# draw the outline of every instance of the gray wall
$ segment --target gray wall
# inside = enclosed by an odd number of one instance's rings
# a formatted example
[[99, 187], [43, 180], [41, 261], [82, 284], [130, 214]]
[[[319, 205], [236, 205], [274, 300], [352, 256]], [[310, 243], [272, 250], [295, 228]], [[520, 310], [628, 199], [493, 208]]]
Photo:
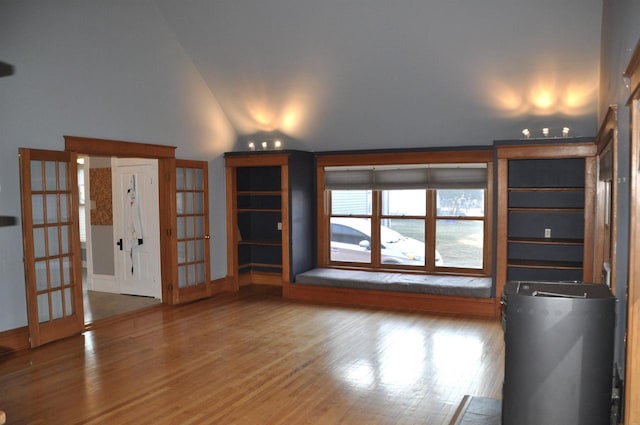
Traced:
[[113, 226], [93, 225], [91, 226], [93, 273], [94, 274], [113, 276], [115, 275], [115, 267], [113, 245]]
[[618, 161], [619, 171], [618, 194], [618, 238], [616, 242], [618, 255], [616, 271], [617, 275], [617, 288], [616, 295], [620, 301], [618, 304], [617, 327], [616, 361], [622, 374], [624, 370], [624, 350], [623, 339], [626, 328], [626, 300], [629, 260], [628, 252], [629, 242], [629, 210], [630, 188], [629, 184], [630, 158], [629, 109], [626, 104], [630, 94], [623, 80], [622, 76], [636, 45], [640, 39], [640, 3], [636, 0], [603, 0], [603, 11], [601, 51], [601, 75], [599, 103], [599, 123], [602, 121], [609, 105], [614, 104], [619, 106], [618, 118], [619, 140]]
[[[211, 185], [215, 216], [211, 217], [213, 258], [225, 257], [225, 227], [219, 211], [224, 208], [224, 181], [220, 181], [221, 153], [230, 149], [235, 140], [235, 134], [217, 101], [159, 13], [154, 1], [12, 1], [0, 0], [0, 60], [14, 65], [16, 74], [0, 79], [0, 205], [0, 214], [21, 217], [18, 160], [18, 147], [64, 150], [63, 134], [153, 143], [177, 146], [176, 154], [179, 158], [212, 160], [212, 175], [219, 179]], [[27, 322], [25, 298], [21, 226], [0, 227], [0, 331], [25, 326]], [[226, 275], [225, 261], [212, 262], [214, 278]]]

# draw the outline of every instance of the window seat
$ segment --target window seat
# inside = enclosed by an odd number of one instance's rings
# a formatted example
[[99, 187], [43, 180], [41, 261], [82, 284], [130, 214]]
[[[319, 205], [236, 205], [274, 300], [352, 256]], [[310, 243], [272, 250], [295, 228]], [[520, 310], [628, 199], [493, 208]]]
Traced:
[[395, 309], [491, 318], [500, 318], [500, 306], [498, 300], [492, 296], [492, 278], [436, 275], [421, 275], [386, 272], [378, 272], [321, 268], [317, 268], [297, 275], [296, 282], [285, 285], [282, 295], [287, 298], [301, 301]]
[[311, 285], [344, 288], [422, 294], [439, 295], [460, 297], [481, 298], [487, 299], [492, 297], [492, 277], [476, 277], [441, 275], [424, 275], [388, 272], [377, 272], [354, 270], [348, 270], [324, 268], [316, 268], [300, 274], [296, 275], [295, 285]]

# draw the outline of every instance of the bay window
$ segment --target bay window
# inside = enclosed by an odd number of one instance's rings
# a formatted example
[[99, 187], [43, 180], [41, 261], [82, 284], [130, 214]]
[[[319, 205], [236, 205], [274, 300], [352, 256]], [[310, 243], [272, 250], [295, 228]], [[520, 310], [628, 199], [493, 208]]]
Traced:
[[477, 163], [399, 164], [341, 166], [324, 166], [319, 174], [323, 180], [318, 184], [323, 193], [319, 198], [327, 214], [319, 220], [320, 251], [319, 262], [321, 266], [341, 266], [366, 269], [395, 269], [402, 271], [488, 275], [490, 271], [489, 257], [490, 243], [488, 233], [490, 225], [486, 211], [488, 207], [489, 168], [487, 162]]

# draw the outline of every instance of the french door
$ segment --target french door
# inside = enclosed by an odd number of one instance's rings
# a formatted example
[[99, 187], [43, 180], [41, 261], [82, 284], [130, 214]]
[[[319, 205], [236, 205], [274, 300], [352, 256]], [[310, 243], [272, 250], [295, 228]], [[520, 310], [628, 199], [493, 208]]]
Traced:
[[20, 163], [23, 243], [26, 284], [28, 321], [31, 348], [51, 341], [80, 333], [84, 327], [80, 247], [78, 221], [77, 172], [76, 154], [69, 152], [61, 152], [27, 149], [20, 149]]
[[80, 333], [84, 330], [81, 257], [78, 221], [77, 152], [88, 155], [151, 158], [158, 159], [160, 241], [163, 303], [178, 304], [209, 296], [215, 292], [210, 279], [210, 244], [208, 214], [208, 169], [205, 161], [174, 160], [175, 147], [65, 136], [65, 152], [21, 148], [20, 155], [21, 191], [25, 275], [30, 343], [32, 347]]
[[208, 172], [207, 163], [202, 161], [175, 160], [175, 217], [176, 267], [172, 285], [173, 303], [182, 303], [212, 295], [213, 290], [210, 278], [210, 243], [208, 215]]

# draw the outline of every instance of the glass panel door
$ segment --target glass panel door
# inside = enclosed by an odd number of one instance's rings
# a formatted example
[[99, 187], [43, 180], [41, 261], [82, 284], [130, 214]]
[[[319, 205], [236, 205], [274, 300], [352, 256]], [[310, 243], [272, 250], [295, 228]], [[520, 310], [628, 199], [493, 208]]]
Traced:
[[30, 337], [32, 347], [81, 332], [83, 327], [82, 297], [79, 235], [77, 215], [71, 212], [77, 211], [77, 195], [75, 155], [67, 152], [58, 152], [24, 149], [20, 149], [20, 156], [25, 269]]
[[179, 303], [211, 295], [209, 251], [208, 194], [207, 162], [198, 161], [176, 160], [176, 231], [177, 253], [177, 281], [175, 285], [178, 292]]

